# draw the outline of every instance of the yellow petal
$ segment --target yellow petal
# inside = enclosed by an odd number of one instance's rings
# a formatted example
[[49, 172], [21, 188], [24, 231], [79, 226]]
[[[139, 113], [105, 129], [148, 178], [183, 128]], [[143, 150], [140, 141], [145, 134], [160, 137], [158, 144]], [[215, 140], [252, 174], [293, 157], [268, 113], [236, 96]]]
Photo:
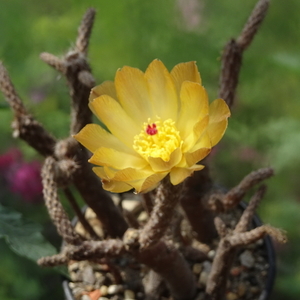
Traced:
[[127, 169], [120, 170], [116, 172], [112, 178], [113, 180], [120, 181], [124, 181], [128, 182], [135, 181], [146, 178], [152, 174], [154, 173], [149, 169], [140, 170], [132, 168], [125, 168]]
[[102, 180], [103, 188], [108, 191], [116, 193], [122, 193], [128, 191], [132, 189], [132, 186], [131, 186], [124, 182], [120, 182], [111, 180], [112, 181]]
[[223, 136], [227, 127], [228, 123], [228, 120], [226, 119], [219, 122], [209, 124], [207, 128], [207, 132], [210, 137], [212, 147], [216, 145], [220, 140]]
[[90, 163], [101, 166], [108, 166], [117, 169], [123, 169], [131, 167], [135, 168], [140, 169], [144, 167], [148, 164], [146, 160], [141, 157], [137, 155], [133, 155], [115, 150], [116, 149], [108, 148], [101, 147], [96, 150], [94, 154], [89, 160]]
[[202, 86], [197, 83], [190, 82], [188, 81], [183, 82], [180, 94], [181, 105], [179, 117], [177, 124], [177, 128], [179, 129], [181, 138], [184, 140], [191, 134], [191, 130], [195, 124], [204, 118], [208, 113], [208, 98], [207, 94], [205, 90]]
[[147, 122], [148, 118], [153, 118], [152, 107], [149, 94], [148, 85], [143, 72], [136, 68], [132, 68], [126, 66], [119, 70], [116, 74], [115, 80], [115, 84], [119, 101], [126, 112], [132, 119], [137, 121], [139, 125]]
[[209, 135], [206, 131], [200, 138], [192, 149], [188, 152], [184, 154], [186, 161], [187, 165], [190, 167], [203, 159], [210, 153], [212, 145], [211, 144], [211, 140]]
[[206, 130], [209, 122], [209, 115], [206, 115], [204, 118], [196, 123], [193, 128], [185, 139], [182, 147], [182, 151], [183, 153], [188, 152], [193, 148], [195, 144]]
[[137, 193], [145, 193], [150, 191], [157, 187], [161, 180], [168, 175], [168, 172], [163, 172], [165, 173], [157, 173], [150, 176], [143, 180], [138, 181], [134, 183], [132, 183]]
[[95, 174], [102, 179], [108, 180], [110, 179], [106, 174], [103, 167], [93, 167], [92, 169]]
[[202, 165], [195, 165], [189, 168], [180, 168], [176, 167], [171, 170], [170, 175], [170, 180], [173, 185], [176, 185], [180, 183], [190, 176], [194, 173], [194, 171], [202, 170], [205, 167]]
[[170, 74], [162, 62], [158, 60], [154, 60], [149, 66], [145, 72], [145, 76], [148, 82], [150, 96], [153, 107], [154, 114], [158, 116], [163, 120], [171, 119], [175, 121], [177, 120], [178, 100], [177, 94], [174, 82]]
[[181, 63], [177, 65], [173, 68], [171, 72], [171, 76], [173, 77], [177, 90], [178, 94], [180, 93], [182, 83], [185, 81], [189, 81], [199, 83], [201, 86], [201, 78], [197, 67], [196, 62], [192, 61], [192, 62]]
[[[155, 188], [158, 184], [168, 173], [168, 172], [161, 173], [157, 174], [149, 171], [148, 169], [144, 170], [138, 170], [131, 168], [129, 168], [115, 172], [109, 168], [105, 169], [106, 174], [111, 173], [110, 175], [114, 174], [114, 176], [105, 181], [103, 180], [103, 184], [105, 182], [104, 187], [106, 190], [110, 190], [116, 192], [116, 188], [115, 187], [117, 183], [125, 183], [136, 190], [137, 193], [144, 192], [148, 191]], [[100, 175], [104, 175], [102, 171], [101, 171]], [[104, 177], [99, 176], [102, 178]]]
[[169, 161], [165, 161], [159, 157], [148, 157], [148, 161], [154, 172], [163, 172], [169, 170], [179, 163], [180, 162], [182, 157], [182, 153], [180, 148], [177, 148], [171, 153]]
[[185, 158], [187, 163], [189, 167], [195, 164], [203, 159], [210, 153], [211, 149], [212, 148], [201, 148], [193, 152], [189, 153], [190, 152], [185, 153]]
[[121, 142], [114, 136], [101, 127], [100, 125], [96, 124], [87, 124], [78, 134], [74, 135], [74, 138], [90, 151], [95, 152], [99, 147], [113, 148], [119, 151], [134, 153], [134, 151], [126, 146]]
[[91, 101], [100, 96], [104, 95], [108, 95], [113, 98], [116, 99], [117, 99], [116, 91], [114, 82], [112, 81], [104, 81], [103, 83], [93, 88], [92, 89], [90, 93], [89, 100], [90, 101]]
[[224, 100], [222, 99], [216, 99], [210, 104], [209, 108], [210, 122], [208, 123], [214, 123], [219, 122], [230, 117], [230, 111], [228, 106]]
[[103, 95], [93, 100], [89, 103], [89, 106], [95, 115], [105, 124], [112, 134], [118, 138], [122, 142], [130, 148], [132, 148], [133, 140], [134, 136], [140, 132], [140, 129], [134, 122], [126, 113], [119, 103], [114, 99], [107, 95]]

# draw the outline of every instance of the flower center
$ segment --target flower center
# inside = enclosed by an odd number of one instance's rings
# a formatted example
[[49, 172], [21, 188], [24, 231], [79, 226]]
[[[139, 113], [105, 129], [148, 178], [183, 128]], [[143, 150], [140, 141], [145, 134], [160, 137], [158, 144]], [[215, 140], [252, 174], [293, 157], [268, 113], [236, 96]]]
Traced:
[[134, 141], [133, 148], [142, 156], [146, 159], [149, 157], [159, 157], [165, 161], [169, 161], [171, 153], [177, 148], [181, 146], [182, 142], [178, 131], [175, 126], [175, 122], [169, 118], [162, 123], [160, 119], [154, 123], [151, 123], [149, 118], [147, 123], [144, 123], [142, 131], [134, 137]]

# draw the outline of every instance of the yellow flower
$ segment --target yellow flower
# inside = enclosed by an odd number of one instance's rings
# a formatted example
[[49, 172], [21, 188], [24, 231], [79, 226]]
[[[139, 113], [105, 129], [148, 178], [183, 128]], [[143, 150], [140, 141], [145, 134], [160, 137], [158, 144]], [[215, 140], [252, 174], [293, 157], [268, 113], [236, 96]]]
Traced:
[[165, 177], [170, 173], [170, 180], [173, 185], [177, 185], [197, 170], [201, 170], [205, 166], [196, 164], [210, 153], [212, 147], [217, 144], [225, 132], [230, 111], [223, 99], [214, 100], [209, 106], [207, 92], [201, 84], [201, 79], [195, 62], [180, 63], [169, 72], [161, 61], [155, 59], [149, 66], [145, 73], [138, 69], [126, 66], [116, 72], [115, 81], [107, 81], [92, 89], [89, 101], [89, 106], [92, 111], [108, 129], [109, 131], [96, 124], [87, 124], [74, 138], [94, 154], [88, 161], [98, 166], [93, 168], [94, 172], [102, 179], [104, 189], [114, 192], [124, 192], [133, 188], [138, 192], [143, 192], [153, 189]]

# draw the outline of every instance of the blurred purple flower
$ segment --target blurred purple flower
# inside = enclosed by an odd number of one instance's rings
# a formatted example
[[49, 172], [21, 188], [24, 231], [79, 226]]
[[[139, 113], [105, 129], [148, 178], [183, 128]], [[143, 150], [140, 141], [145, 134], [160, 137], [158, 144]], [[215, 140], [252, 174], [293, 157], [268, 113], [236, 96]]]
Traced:
[[22, 154], [19, 149], [13, 148], [2, 155], [0, 155], [0, 175], [8, 186], [11, 191], [16, 194], [21, 195], [23, 199], [27, 202], [32, 203], [36, 203], [42, 201], [42, 185], [40, 172], [41, 168], [41, 164], [36, 161], [28, 162], [24, 162], [23, 159]]
[[6, 154], [0, 155], [0, 171], [2, 174], [8, 172], [10, 168], [12, 168], [13, 165], [20, 162], [22, 159], [22, 154], [20, 150], [16, 148], [12, 148], [9, 150], [5, 153]]

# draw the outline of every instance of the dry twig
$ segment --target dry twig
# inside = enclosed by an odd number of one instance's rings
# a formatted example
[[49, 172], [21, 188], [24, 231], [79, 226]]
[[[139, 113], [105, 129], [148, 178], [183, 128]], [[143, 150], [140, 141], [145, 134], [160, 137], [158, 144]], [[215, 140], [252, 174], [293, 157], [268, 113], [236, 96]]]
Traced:
[[0, 88], [14, 113], [15, 118], [12, 124], [13, 131], [13, 135], [15, 138], [19, 137], [28, 143], [32, 147], [38, 151], [41, 154], [45, 156], [52, 155], [55, 143], [55, 139], [44, 129], [42, 125], [38, 122], [27, 112], [10, 79], [9, 75], [7, 71], [0, 61]]
[[230, 190], [225, 194], [217, 192], [211, 194], [208, 200], [208, 204], [211, 210], [216, 211], [222, 211], [231, 209], [237, 206], [241, 201], [244, 197], [247, 192], [256, 185], [264, 180], [269, 178], [275, 174], [272, 168], [266, 167], [268, 168], [263, 168], [253, 171], [243, 178], [241, 182]]
[[216, 224], [219, 232], [221, 233], [221, 237], [212, 266], [212, 268], [207, 281], [206, 290], [206, 294], [208, 295], [208, 299], [213, 300], [221, 299], [225, 293], [226, 283], [231, 266], [234, 259], [237, 247], [248, 245], [264, 237], [268, 234], [278, 241], [282, 243], [286, 242], [286, 236], [282, 231], [273, 227], [266, 225], [261, 226], [246, 232], [248, 226], [252, 220], [255, 213], [255, 209], [265, 193], [265, 186], [261, 186], [251, 199], [249, 205], [243, 213], [238, 223], [233, 231], [227, 230], [221, 220], [217, 220]]
[[53, 222], [56, 227], [58, 232], [67, 243], [74, 245], [78, 245], [82, 241], [78, 234], [74, 230], [68, 217], [64, 209], [59, 200], [57, 192], [57, 184], [55, 180], [55, 173], [56, 163], [54, 157], [48, 157], [45, 161], [44, 165], [42, 169], [43, 191], [45, 202], [50, 216]]
[[142, 249], [150, 247], [157, 243], [165, 234], [172, 221], [176, 205], [178, 204], [181, 194], [182, 185], [173, 186], [169, 181], [169, 177], [167, 180], [164, 180], [157, 189], [155, 204], [151, 213], [150, 217], [148, 221], [142, 230], [139, 241], [140, 245]]
[[224, 99], [230, 107], [233, 105], [240, 70], [242, 63], [242, 56], [245, 49], [250, 45], [266, 14], [269, 6], [269, 0], [259, 0], [257, 4], [253, 10], [242, 31], [240, 35], [237, 40], [233, 39], [229, 41], [225, 48], [223, 52], [222, 59], [222, 63], [219, 84], [220, 84], [219, 97]]

